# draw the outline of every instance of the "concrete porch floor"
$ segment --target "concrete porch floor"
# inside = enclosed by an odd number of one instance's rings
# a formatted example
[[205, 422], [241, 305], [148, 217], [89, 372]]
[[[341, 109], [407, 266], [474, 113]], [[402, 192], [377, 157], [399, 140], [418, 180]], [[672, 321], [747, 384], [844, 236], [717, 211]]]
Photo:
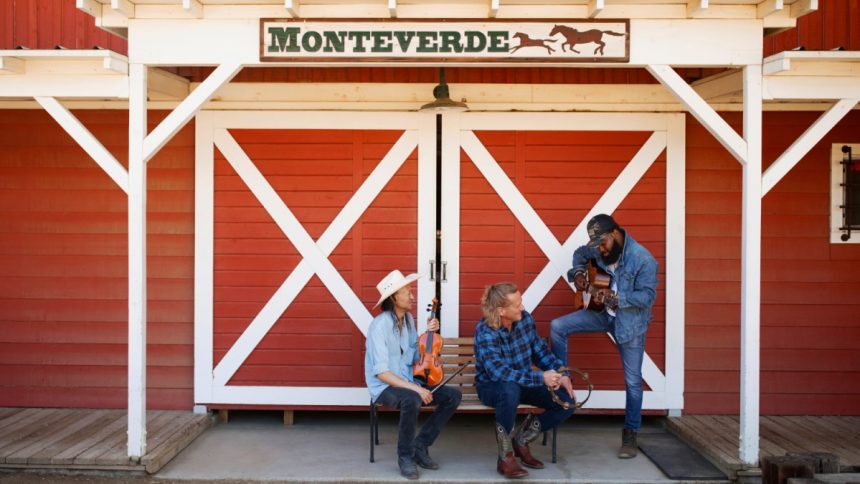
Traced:
[[[296, 482], [404, 482], [396, 465], [396, 415], [383, 413], [380, 425], [380, 445], [376, 448], [375, 463], [369, 463], [369, 425], [367, 413], [297, 412], [294, 425], [284, 426], [279, 412], [233, 412], [229, 423], [216, 425], [200, 436], [153, 477], [172, 481], [193, 480], [279, 481]], [[542, 470], [530, 470], [530, 477], [517, 482], [643, 483], [696, 482], [669, 480], [644, 454], [629, 460], [620, 460], [615, 456], [620, 440], [621, 417], [576, 415], [558, 430], [558, 463], [551, 464], [551, 441], [545, 448], [538, 442], [532, 445], [533, 453], [548, 465]], [[484, 414], [457, 414], [431, 449], [431, 454], [442, 468], [435, 471], [421, 470], [420, 482], [508, 482], [495, 472], [496, 444], [492, 429], [493, 416]], [[648, 418], [642, 432], [664, 432], [659, 418]]]

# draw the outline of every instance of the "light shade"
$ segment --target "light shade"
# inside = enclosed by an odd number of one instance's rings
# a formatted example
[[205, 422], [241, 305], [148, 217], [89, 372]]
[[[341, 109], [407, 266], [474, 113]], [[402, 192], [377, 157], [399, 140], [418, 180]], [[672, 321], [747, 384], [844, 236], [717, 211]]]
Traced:
[[445, 81], [444, 68], [440, 68], [440, 83], [433, 89], [433, 93], [435, 100], [422, 106], [419, 111], [452, 112], [460, 112], [468, 110], [468, 106], [464, 103], [450, 99], [449, 89]]

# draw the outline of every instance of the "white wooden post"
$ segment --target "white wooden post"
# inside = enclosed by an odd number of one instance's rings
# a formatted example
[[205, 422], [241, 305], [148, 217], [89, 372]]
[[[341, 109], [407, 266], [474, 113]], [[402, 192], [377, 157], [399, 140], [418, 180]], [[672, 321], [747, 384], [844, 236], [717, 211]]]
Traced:
[[760, 65], [748, 65], [743, 68], [744, 100], [744, 137], [746, 144], [746, 161], [743, 165], [742, 220], [741, 335], [741, 371], [739, 457], [745, 465], [755, 468], [758, 464], [759, 438], [759, 423], [760, 337], [761, 241], [762, 154], [762, 74]]
[[129, 167], [128, 212], [128, 310], [128, 456], [133, 459], [139, 458], [146, 453], [146, 245], [146, 162], [144, 157], [143, 144], [147, 131], [146, 97], [147, 93], [147, 65], [134, 63], [129, 66]]

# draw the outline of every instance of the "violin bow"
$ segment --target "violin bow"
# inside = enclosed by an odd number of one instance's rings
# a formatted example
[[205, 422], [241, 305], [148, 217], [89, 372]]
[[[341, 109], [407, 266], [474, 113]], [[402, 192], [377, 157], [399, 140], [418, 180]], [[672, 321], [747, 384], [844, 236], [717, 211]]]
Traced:
[[466, 367], [473, 362], [469, 360], [458, 367], [458, 369], [447, 377], [440, 383], [433, 388], [430, 392], [431, 394], [446, 384], [452, 379], [456, 376], [460, 374]]

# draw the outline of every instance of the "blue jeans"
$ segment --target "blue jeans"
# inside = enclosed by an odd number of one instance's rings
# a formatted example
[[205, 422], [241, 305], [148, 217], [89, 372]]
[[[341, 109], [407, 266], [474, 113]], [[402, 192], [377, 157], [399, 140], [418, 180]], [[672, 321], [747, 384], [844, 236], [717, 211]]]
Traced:
[[440, 388], [433, 393], [433, 400], [430, 404], [437, 406], [423, 426], [416, 438], [415, 433], [418, 415], [423, 402], [417, 392], [407, 389], [388, 386], [377, 398], [376, 403], [400, 409], [398, 443], [397, 447], [398, 457], [413, 458], [413, 448], [417, 446], [425, 448], [430, 447], [436, 439], [444, 426], [459, 406], [462, 396], [458, 390], [447, 386]]
[[[627, 342], [617, 344], [623, 368], [626, 393], [625, 420], [624, 427], [637, 432], [641, 425], [641, 412], [643, 396], [642, 373], [642, 367], [645, 345], [645, 333]], [[568, 336], [576, 333], [607, 332], [615, 336], [615, 318], [604, 311], [599, 313], [588, 310], [580, 310], [550, 321], [550, 333], [553, 353], [567, 365], [568, 357]]]
[[[523, 386], [515, 382], [484, 382], [475, 384], [479, 398], [484, 405], [495, 408], [496, 422], [503, 426], [506, 432], [510, 434], [514, 427], [518, 405], [522, 403], [546, 409], [538, 418], [543, 431], [551, 429], [571, 416], [576, 408], [566, 410], [552, 400], [547, 386], [531, 387]], [[562, 401], [573, 403], [574, 401], [563, 388], [559, 388], [556, 393]]]

